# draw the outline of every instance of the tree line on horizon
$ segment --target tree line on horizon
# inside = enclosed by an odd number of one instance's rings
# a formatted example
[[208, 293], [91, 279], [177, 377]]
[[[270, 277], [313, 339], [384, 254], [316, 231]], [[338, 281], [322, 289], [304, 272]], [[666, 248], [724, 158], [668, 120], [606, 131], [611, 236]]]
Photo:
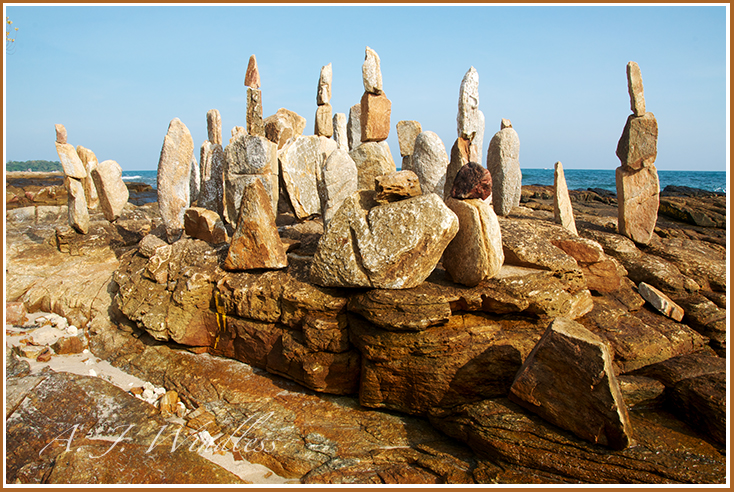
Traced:
[[23, 171], [48, 172], [63, 172], [62, 164], [58, 161], [34, 160], [30, 160], [28, 161], [6, 161], [6, 172]]

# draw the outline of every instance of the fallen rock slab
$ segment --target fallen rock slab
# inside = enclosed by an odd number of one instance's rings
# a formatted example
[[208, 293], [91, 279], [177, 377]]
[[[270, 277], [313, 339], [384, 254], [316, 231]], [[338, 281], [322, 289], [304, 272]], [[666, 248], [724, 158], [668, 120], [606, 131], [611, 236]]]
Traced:
[[681, 307], [674, 302], [666, 295], [651, 285], [641, 282], [638, 287], [639, 294], [662, 314], [679, 322], [683, 319], [685, 313]]

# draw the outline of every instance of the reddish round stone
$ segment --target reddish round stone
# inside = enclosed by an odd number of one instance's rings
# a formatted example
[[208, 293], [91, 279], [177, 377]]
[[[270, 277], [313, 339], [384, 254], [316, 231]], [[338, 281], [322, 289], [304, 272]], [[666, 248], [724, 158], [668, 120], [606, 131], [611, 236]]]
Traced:
[[456, 199], [477, 199], [475, 198], [485, 199], [491, 196], [492, 190], [492, 180], [491, 175], [487, 169], [474, 162], [469, 162], [460, 169], [457, 174], [451, 192], [451, 196]]

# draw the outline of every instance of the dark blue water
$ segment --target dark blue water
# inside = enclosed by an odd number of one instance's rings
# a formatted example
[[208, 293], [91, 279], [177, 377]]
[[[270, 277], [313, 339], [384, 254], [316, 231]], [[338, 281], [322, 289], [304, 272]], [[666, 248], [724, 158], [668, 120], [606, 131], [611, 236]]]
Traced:
[[[685, 171], [658, 171], [661, 191], [666, 185], [686, 186], [711, 191], [726, 192], [726, 172]], [[601, 188], [616, 192], [615, 170], [588, 170], [566, 169], [564, 171], [568, 188], [572, 190], [592, 188]], [[522, 169], [522, 185], [553, 185], [554, 179], [554, 169]], [[142, 182], [150, 185], [155, 189], [157, 171], [123, 171], [123, 180]]]

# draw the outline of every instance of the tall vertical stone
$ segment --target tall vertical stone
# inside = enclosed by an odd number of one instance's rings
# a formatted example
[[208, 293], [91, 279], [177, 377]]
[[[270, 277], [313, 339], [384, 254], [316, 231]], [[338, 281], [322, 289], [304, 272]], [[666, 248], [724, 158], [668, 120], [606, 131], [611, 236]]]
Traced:
[[344, 148], [338, 148], [327, 158], [323, 168], [321, 184], [319, 192], [321, 204], [322, 218], [324, 222], [324, 227], [327, 229], [330, 221], [345, 199], [357, 191], [358, 177], [357, 165]]
[[477, 133], [479, 128], [479, 116], [478, 111], [479, 97], [478, 90], [479, 78], [476, 69], [472, 66], [466, 73], [462, 80], [460, 87], [457, 120], [457, 130], [458, 136], [471, 141]]
[[643, 85], [641, 71], [638, 64], [631, 60], [627, 65], [628, 90], [630, 98], [630, 104], [631, 110], [635, 116], [643, 116], [646, 112]]
[[320, 172], [322, 164], [322, 154], [320, 148], [320, 141], [318, 136], [301, 136], [285, 144], [278, 156], [282, 179], [290, 202], [298, 219], [302, 219], [321, 213], [321, 204], [318, 192], [317, 172]]
[[247, 87], [247, 97], [248, 101], [247, 108], [247, 131], [249, 135], [258, 136], [265, 136], [264, 124], [263, 123], [262, 95], [260, 90]]
[[241, 204], [243, 190], [246, 185], [256, 180], [261, 181], [265, 190], [271, 201], [271, 208], [276, 211], [279, 191], [277, 145], [264, 137], [238, 134], [235, 138], [224, 150], [225, 158], [225, 189], [225, 220], [231, 224], [236, 224], [238, 214]]
[[197, 201], [199, 197], [201, 187], [201, 183], [200, 170], [194, 153], [192, 153], [190, 163], [190, 179], [189, 183], [190, 191], [189, 205]]
[[485, 118], [483, 113], [481, 110], [477, 110], [478, 119], [477, 120], [477, 130], [470, 144], [469, 153], [469, 158], [471, 162], [481, 163], [483, 156], [483, 140], [485, 128]]
[[449, 164], [449, 159], [444, 146], [437, 134], [431, 131], [424, 131], [418, 135], [415, 141], [411, 169], [418, 176], [423, 194], [435, 193], [443, 199], [447, 168]]
[[657, 214], [659, 206], [659, 181], [657, 171], [653, 163], [638, 170], [631, 169], [621, 166], [616, 169], [616, 182], [618, 205], [618, 227], [620, 234], [625, 235], [637, 243], [642, 244], [647, 244], [651, 241], [657, 219]]
[[[92, 171], [92, 177], [98, 192], [99, 197], [100, 207], [105, 218], [111, 222], [115, 221], [121, 214], [129, 198], [129, 192], [122, 178], [122, 170], [119, 164], [113, 160], [107, 160], [98, 164]], [[163, 199], [166, 205], [167, 217], [171, 217], [171, 200]], [[159, 174], [158, 197], [159, 209], [161, 208], [160, 165], [159, 163]], [[188, 182], [184, 181], [179, 188], [182, 191], [188, 191]], [[170, 180], [166, 180], [164, 189], [170, 189]], [[164, 217], [164, 223], [168, 232], [168, 225]], [[166, 175], [171, 174], [166, 171]], [[184, 215], [182, 210], [181, 217]], [[176, 193], [176, 190], [171, 193]]]
[[87, 176], [82, 181], [84, 189], [87, 206], [90, 210], [96, 210], [99, 206], [99, 197], [90, 172], [99, 164], [95, 154], [90, 150], [78, 144], [76, 150], [87, 172]]
[[89, 230], [89, 215], [84, 191], [84, 187], [81, 180], [66, 176], [65, 183], [68, 193], [68, 224], [81, 234], [87, 234]]
[[561, 224], [561, 226], [573, 234], [578, 235], [569, 194], [562, 164], [560, 161], [555, 163], [554, 176], [554, 218], [555, 222]]
[[220, 112], [216, 109], [212, 109], [207, 112], [207, 127], [208, 141], [215, 145], [217, 144], [222, 145], [222, 130], [221, 117]]
[[337, 144], [337, 148], [349, 151], [348, 133], [347, 126], [347, 116], [343, 113], [335, 113], [332, 119], [333, 129], [333, 137]]
[[246, 71], [244, 83], [245, 86], [250, 87], [254, 89], [260, 89], [260, 78], [255, 55], [254, 54], [249, 58], [248, 65]]
[[367, 46], [365, 52], [365, 60], [363, 64], [362, 69], [364, 91], [373, 94], [380, 94], [383, 92], [382, 79], [380, 64], [380, 59], [376, 52]]
[[331, 95], [332, 73], [332, 64], [330, 63], [322, 67], [321, 69], [317, 91], [317, 105], [321, 105], [330, 103]]
[[361, 103], [353, 105], [350, 109], [347, 124], [347, 133], [349, 148], [350, 152], [357, 148], [361, 143]]
[[518, 135], [509, 122], [503, 119], [502, 129], [494, 135], [489, 145], [487, 157], [487, 168], [492, 176], [493, 186], [493, 207], [498, 216], [507, 216], [513, 208], [519, 206], [521, 193], [522, 177], [519, 160], [519, 150], [520, 144]]
[[198, 206], [218, 213], [220, 217], [224, 217], [224, 206], [225, 202], [224, 189], [224, 180], [225, 158], [223, 149], [221, 144], [216, 144], [206, 139], [200, 149], [200, 157], [201, 189], [198, 200]]
[[[168, 131], [165, 137], [158, 164], [157, 185], [158, 205], [169, 240], [177, 240], [183, 231], [183, 218], [185, 210], [190, 204], [191, 161], [194, 147], [193, 140], [187, 127], [180, 119], [174, 118], [169, 125]], [[103, 201], [97, 180], [95, 179], [103, 206]]]

